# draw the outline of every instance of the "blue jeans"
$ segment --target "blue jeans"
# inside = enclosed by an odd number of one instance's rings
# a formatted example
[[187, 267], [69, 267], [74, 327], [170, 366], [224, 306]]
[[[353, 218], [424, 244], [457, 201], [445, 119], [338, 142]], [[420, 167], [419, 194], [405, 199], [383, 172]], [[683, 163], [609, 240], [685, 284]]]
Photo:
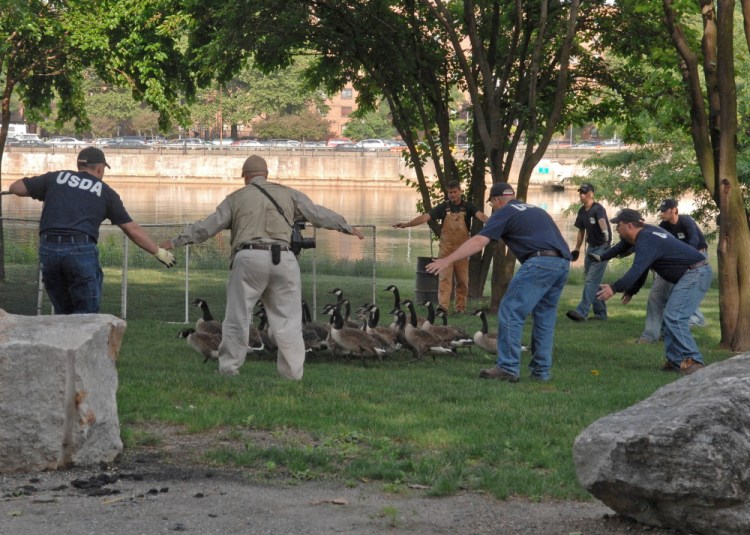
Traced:
[[531, 313], [533, 318], [532, 339], [531, 345], [532, 359], [529, 366], [533, 377], [547, 381], [551, 376], [553, 338], [557, 315], [557, 305], [568, 276], [570, 265], [569, 260], [557, 257], [533, 257], [523, 263], [511, 282], [501, 302], [498, 314], [498, 323], [497, 366], [507, 372], [516, 376], [520, 375], [521, 342], [526, 317]]
[[39, 249], [39, 254], [44, 285], [56, 314], [72, 314], [99, 313], [103, 281], [103, 273], [99, 264], [98, 249], [95, 243], [68, 243], [62, 244], [41, 242]]
[[690, 330], [689, 319], [704, 297], [712, 282], [712, 272], [709, 264], [698, 268], [686, 271], [679, 281], [675, 283], [664, 310], [663, 323], [664, 338], [666, 358], [675, 366], [679, 366], [684, 359], [691, 358], [697, 362], [703, 363], [703, 359]]
[[592, 306], [595, 316], [602, 319], [607, 319], [607, 308], [605, 302], [597, 299], [596, 295], [598, 291], [607, 267], [608, 261], [597, 262], [588, 256], [590, 254], [596, 254], [601, 255], [608, 249], [607, 244], [595, 247], [588, 247], [584, 256], [584, 275], [585, 279], [583, 292], [581, 301], [576, 308], [576, 312], [580, 314], [584, 318], [588, 316], [589, 310]]

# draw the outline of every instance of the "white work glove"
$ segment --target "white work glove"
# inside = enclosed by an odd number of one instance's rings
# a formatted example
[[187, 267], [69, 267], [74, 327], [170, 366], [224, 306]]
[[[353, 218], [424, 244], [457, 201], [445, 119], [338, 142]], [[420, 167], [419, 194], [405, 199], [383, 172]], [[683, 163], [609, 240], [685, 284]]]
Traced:
[[154, 255], [157, 260], [163, 264], [168, 268], [172, 267], [176, 264], [176, 260], [173, 254], [169, 251], [165, 249], [160, 247]]
[[603, 235], [605, 242], [605, 243], [609, 243], [610, 239], [609, 232], [608, 230], [602, 230]]

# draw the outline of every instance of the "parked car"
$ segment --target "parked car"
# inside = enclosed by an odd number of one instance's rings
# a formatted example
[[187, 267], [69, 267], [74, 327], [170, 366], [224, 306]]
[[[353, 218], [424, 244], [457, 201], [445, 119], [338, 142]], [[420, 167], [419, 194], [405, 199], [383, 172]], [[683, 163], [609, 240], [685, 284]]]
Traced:
[[622, 144], [622, 140], [617, 138], [611, 138], [613, 139], [606, 140], [602, 142], [602, 146], [611, 147], [620, 147]]
[[266, 146], [261, 142], [257, 140], [243, 140], [232, 143], [232, 148], [258, 148]]
[[34, 133], [22, 133], [14, 135], [12, 139], [9, 136], [8, 141], [29, 141], [42, 142], [38, 134]]
[[215, 139], [210, 142], [212, 145], [217, 146], [226, 147], [234, 144], [234, 140], [231, 138], [224, 138], [222, 139]]
[[575, 149], [591, 149], [595, 148], [601, 144], [600, 142], [596, 141], [589, 140], [585, 140], [571, 146], [570, 148]]
[[272, 147], [285, 148], [300, 148], [302, 144], [299, 141], [287, 139], [271, 139], [267, 144]]
[[103, 146], [109, 143], [111, 143], [115, 141], [115, 139], [110, 137], [106, 137], [102, 138], [96, 138], [93, 143], [96, 146]]
[[167, 139], [165, 137], [161, 136], [146, 136], [144, 140], [146, 144], [151, 145], [162, 145], [167, 143]]
[[359, 151], [364, 150], [355, 143], [342, 143], [333, 147], [333, 151], [338, 152], [346, 151], [348, 152]]
[[80, 147], [87, 146], [90, 144], [86, 142], [73, 137], [57, 137], [49, 140], [48, 144], [54, 147]]
[[389, 150], [390, 148], [389, 144], [385, 141], [381, 139], [365, 139], [355, 144], [360, 148], [366, 150]]
[[46, 143], [39, 140], [29, 139], [20, 140], [14, 139], [7, 142], [6, 145], [12, 147], [37, 148], [41, 148], [50, 147], [50, 145]]
[[116, 139], [104, 145], [103, 148], [108, 149], [132, 149], [153, 150], [153, 146], [145, 143], [145, 141], [137, 139]]
[[334, 147], [341, 144], [353, 143], [351, 139], [345, 138], [332, 138], [327, 141], [326, 146], [330, 147]]
[[214, 148], [213, 146], [205, 142], [199, 138], [183, 138], [169, 141], [165, 146], [166, 148], [173, 149], [182, 149], [197, 150], [199, 149], [204, 150]]

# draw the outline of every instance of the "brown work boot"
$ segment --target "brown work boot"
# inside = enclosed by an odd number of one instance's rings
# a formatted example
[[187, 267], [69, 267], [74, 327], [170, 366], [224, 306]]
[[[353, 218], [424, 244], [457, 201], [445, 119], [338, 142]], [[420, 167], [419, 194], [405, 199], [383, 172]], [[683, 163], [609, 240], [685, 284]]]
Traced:
[[661, 368], [660, 367], [661, 371], [670, 372], [676, 372], [680, 371], [680, 368], [669, 360], [667, 360], [669, 359], [665, 360]]
[[513, 383], [520, 381], [518, 377], [509, 373], [498, 367], [488, 369], [480, 369], [480, 378], [492, 379], [496, 379]]
[[680, 367], [680, 373], [684, 375], [688, 375], [693, 373], [705, 367], [703, 363], [698, 362], [691, 358], [686, 358], [681, 362]]

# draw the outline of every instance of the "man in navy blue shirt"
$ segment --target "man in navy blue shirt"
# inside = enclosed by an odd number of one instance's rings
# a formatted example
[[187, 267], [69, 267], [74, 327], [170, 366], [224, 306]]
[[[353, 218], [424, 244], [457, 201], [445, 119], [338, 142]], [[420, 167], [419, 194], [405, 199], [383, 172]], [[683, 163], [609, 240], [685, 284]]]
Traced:
[[498, 315], [497, 360], [495, 368], [480, 370], [480, 377], [517, 383], [520, 373], [521, 340], [526, 318], [531, 313], [533, 317], [532, 341], [531, 345], [532, 359], [529, 365], [532, 379], [546, 381], [551, 378], [553, 336], [557, 315], [557, 305], [568, 276], [571, 255], [568, 245], [551, 217], [543, 209], [516, 200], [513, 188], [508, 183], [497, 183], [492, 186], [488, 200], [494, 211], [481, 231], [448, 256], [436, 260], [424, 268], [431, 273], [438, 273], [453, 262], [470, 256], [486, 247], [490, 241], [503, 240], [522, 265], [512, 280], [500, 304]]
[[585, 322], [592, 307], [594, 314], [593, 319], [600, 320], [607, 320], [607, 308], [605, 302], [596, 299], [596, 295], [607, 267], [608, 261], [597, 262], [591, 255], [601, 255], [609, 248], [611, 237], [611, 230], [606, 211], [602, 205], [594, 201], [595, 187], [589, 183], [583, 183], [578, 189], [580, 200], [582, 205], [578, 212], [574, 225], [578, 230], [576, 245], [572, 253], [573, 262], [578, 260], [580, 248], [586, 238], [586, 254], [584, 258], [584, 286], [581, 300], [575, 310], [569, 310], [566, 314], [569, 319], [579, 322]]
[[699, 251], [676, 238], [670, 233], [658, 227], [644, 224], [640, 213], [631, 209], [623, 209], [610, 221], [617, 224], [616, 229], [622, 240], [607, 252], [607, 256], [625, 252], [631, 248], [635, 254], [631, 268], [615, 283], [602, 285], [597, 295], [599, 299], [606, 300], [619, 292], [623, 293], [622, 302], [627, 305], [633, 295], [638, 292], [646, 280], [649, 269], [653, 269], [659, 276], [674, 285], [664, 309], [664, 337], [666, 361], [662, 369], [666, 371], [679, 371], [690, 374], [704, 367], [703, 358], [690, 331], [688, 322], [691, 315], [705, 295], [711, 283], [712, 272], [707, 260]]
[[128, 214], [118, 194], [102, 180], [107, 163], [103, 152], [99, 148], [87, 147], [80, 151], [77, 160], [77, 171], [68, 170], [49, 172], [39, 176], [21, 178], [10, 185], [9, 192], [22, 197], [28, 196], [44, 202], [41, 216], [39, 232], [40, 240], [39, 253], [43, 282], [56, 314], [78, 314], [99, 312], [103, 281], [103, 274], [99, 262], [97, 245], [100, 224], [106, 219], [119, 226], [128, 237], [141, 248], [152, 254], [167, 267], [172, 267], [175, 262], [173, 254], [158, 246], [142, 228]]

